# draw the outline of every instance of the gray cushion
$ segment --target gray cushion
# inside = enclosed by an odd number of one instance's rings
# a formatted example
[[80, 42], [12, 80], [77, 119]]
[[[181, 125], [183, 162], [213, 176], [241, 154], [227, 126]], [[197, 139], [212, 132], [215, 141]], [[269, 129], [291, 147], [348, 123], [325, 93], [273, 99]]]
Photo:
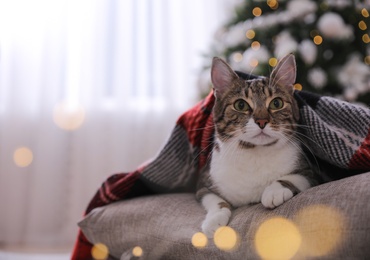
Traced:
[[[121, 201], [94, 210], [83, 219], [79, 224], [83, 232], [91, 243], [104, 243], [108, 248], [111, 255], [119, 259], [134, 259], [133, 249], [138, 246], [142, 249], [141, 259], [256, 259], [262, 257], [277, 256], [286, 257], [294, 255], [294, 259], [317, 257], [321, 259], [370, 259], [370, 172], [315, 187], [299, 194], [279, 207], [273, 210], [266, 209], [260, 204], [242, 207], [234, 210], [229, 226], [235, 230], [239, 240], [232, 250], [219, 249], [211, 238], [205, 247], [199, 248], [192, 245], [192, 236], [200, 230], [201, 224], [205, 216], [205, 211], [192, 194], [171, 194], [150, 196]], [[228, 241], [233, 240], [227, 236]]]

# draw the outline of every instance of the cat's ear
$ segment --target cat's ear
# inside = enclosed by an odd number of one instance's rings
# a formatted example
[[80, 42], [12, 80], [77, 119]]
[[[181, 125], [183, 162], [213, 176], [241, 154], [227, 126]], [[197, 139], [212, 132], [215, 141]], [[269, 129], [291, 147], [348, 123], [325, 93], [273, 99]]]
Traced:
[[213, 60], [211, 70], [211, 78], [215, 93], [216, 97], [219, 97], [223, 95], [228, 88], [232, 85], [234, 80], [238, 78], [237, 74], [236, 74], [226, 62], [221, 59], [217, 57], [216, 56]]
[[273, 84], [283, 87], [287, 88], [293, 92], [294, 88], [293, 86], [295, 82], [296, 78], [296, 65], [295, 58], [293, 54], [288, 54], [281, 59], [273, 70], [271, 74], [270, 78]]

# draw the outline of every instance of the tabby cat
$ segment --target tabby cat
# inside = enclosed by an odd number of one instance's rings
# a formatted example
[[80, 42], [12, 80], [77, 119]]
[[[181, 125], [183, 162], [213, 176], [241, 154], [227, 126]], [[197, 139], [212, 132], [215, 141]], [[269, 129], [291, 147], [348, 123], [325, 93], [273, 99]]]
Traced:
[[247, 80], [241, 78], [221, 58], [214, 58], [211, 70], [211, 78], [216, 99], [213, 111], [215, 130], [214, 143], [209, 172], [198, 189], [197, 196], [208, 213], [202, 224], [202, 231], [211, 238], [218, 227], [227, 225], [231, 216], [232, 208], [260, 202], [267, 208], [273, 209], [291, 198], [296, 194], [318, 184], [316, 173], [304, 155], [297, 131], [299, 115], [298, 106], [293, 96], [296, 73], [295, 57], [291, 54], [281, 59], [272, 71], [270, 77], [258, 77]]

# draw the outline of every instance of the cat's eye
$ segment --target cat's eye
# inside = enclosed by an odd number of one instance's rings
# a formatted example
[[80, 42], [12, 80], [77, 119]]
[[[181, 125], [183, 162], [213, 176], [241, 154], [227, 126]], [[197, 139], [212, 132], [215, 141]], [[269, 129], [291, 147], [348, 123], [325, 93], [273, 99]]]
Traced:
[[242, 99], [238, 99], [234, 104], [234, 106], [235, 110], [243, 112], [245, 112], [251, 109], [250, 108], [250, 107], [246, 101]]
[[284, 104], [283, 100], [280, 98], [276, 98], [272, 100], [269, 105], [269, 108], [273, 110], [277, 110], [283, 108]]

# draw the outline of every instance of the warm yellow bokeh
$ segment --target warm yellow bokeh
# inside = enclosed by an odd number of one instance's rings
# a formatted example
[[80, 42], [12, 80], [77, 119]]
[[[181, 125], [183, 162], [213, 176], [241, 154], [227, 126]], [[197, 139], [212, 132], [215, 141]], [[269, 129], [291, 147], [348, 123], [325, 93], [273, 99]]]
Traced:
[[366, 18], [369, 17], [369, 13], [367, 9], [363, 8], [361, 11], [361, 14], [364, 15], [362, 16]]
[[367, 55], [364, 59], [365, 64], [370, 65], [370, 54], [368, 57]]
[[246, 32], [246, 37], [249, 39], [253, 39], [255, 36], [256, 35], [254, 30], [250, 29]]
[[294, 83], [294, 89], [297, 90], [301, 91], [303, 88], [303, 87], [300, 83], [296, 83], [295, 85]]
[[363, 42], [366, 43], [370, 43], [370, 38], [369, 34], [364, 34], [362, 37]]
[[85, 119], [85, 111], [83, 107], [81, 105], [73, 104], [66, 102], [62, 102], [55, 105], [54, 109], [53, 118], [56, 125], [65, 130], [75, 130], [79, 128], [83, 123]]
[[108, 250], [107, 246], [101, 243], [98, 243], [94, 245], [91, 250], [92, 257], [96, 260], [103, 260], [108, 259], [109, 254], [109, 250]]
[[249, 65], [252, 67], [257, 67], [259, 63], [259, 61], [257, 59], [253, 58], [249, 61]]
[[137, 246], [133, 248], [132, 252], [133, 256], [137, 257], [141, 257], [143, 255], [143, 251], [141, 247]]
[[228, 251], [235, 249], [239, 244], [239, 237], [235, 230], [228, 226], [223, 226], [219, 228], [215, 231], [214, 238], [214, 242], [217, 247], [221, 250]]
[[278, 8], [278, 1], [276, 0], [267, 0], [267, 3], [270, 8], [274, 10]]
[[318, 257], [327, 255], [339, 245], [343, 238], [343, 229], [345, 226], [345, 220], [338, 210], [324, 205], [315, 205], [304, 208], [303, 210], [299, 211], [295, 218], [295, 222], [301, 231], [302, 237], [302, 246], [300, 250], [300, 255], [305, 256]]
[[233, 60], [236, 62], [241, 62], [243, 59], [243, 54], [242, 54], [238, 52], [237, 52], [233, 54]]
[[257, 41], [253, 41], [251, 44], [251, 48], [254, 50], [259, 50], [261, 46], [261, 44]]
[[252, 11], [253, 15], [257, 17], [262, 15], [262, 9], [258, 7], [254, 7]]
[[273, 67], [275, 67], [276, 66], [278, 61], [277, 58], [272, 57], [272, 58], [269, 59], [269, 65]]
[[320, 35], [316, 35], [313, 40], [316, 45], [320, 45], [323, 41], [323, 39]]
[[197, 232], [192, 236], [192, 240], [191, 241], [193, 246], [197, 248], [202, 248], [206, 247], [208, 243], [208, 239], [206, 235], [205, 234], [201, 232]]
[[26, 167], [30, 165], [32, 163], [33, 159], [33, 154], [31, 150], [29, 148], [25, 147], [20, 147], [15, 150], [13, 156], [14, 163], [19, 167]]
[[361, 30], [366, 30], [367, 29], [367, 25], [366, 24], [363, 20], [359, 22], [358, 25]]
[[302, 239], [299, 231], [296, 225], [291, 221], [282, 217], [276, 217], [267, 220], [260, 225], [255, 235], [255, 246], [257, 251], [259, 255], [262, 259], [289, 259], [293, 257], [297, 252], [301, 244]]

